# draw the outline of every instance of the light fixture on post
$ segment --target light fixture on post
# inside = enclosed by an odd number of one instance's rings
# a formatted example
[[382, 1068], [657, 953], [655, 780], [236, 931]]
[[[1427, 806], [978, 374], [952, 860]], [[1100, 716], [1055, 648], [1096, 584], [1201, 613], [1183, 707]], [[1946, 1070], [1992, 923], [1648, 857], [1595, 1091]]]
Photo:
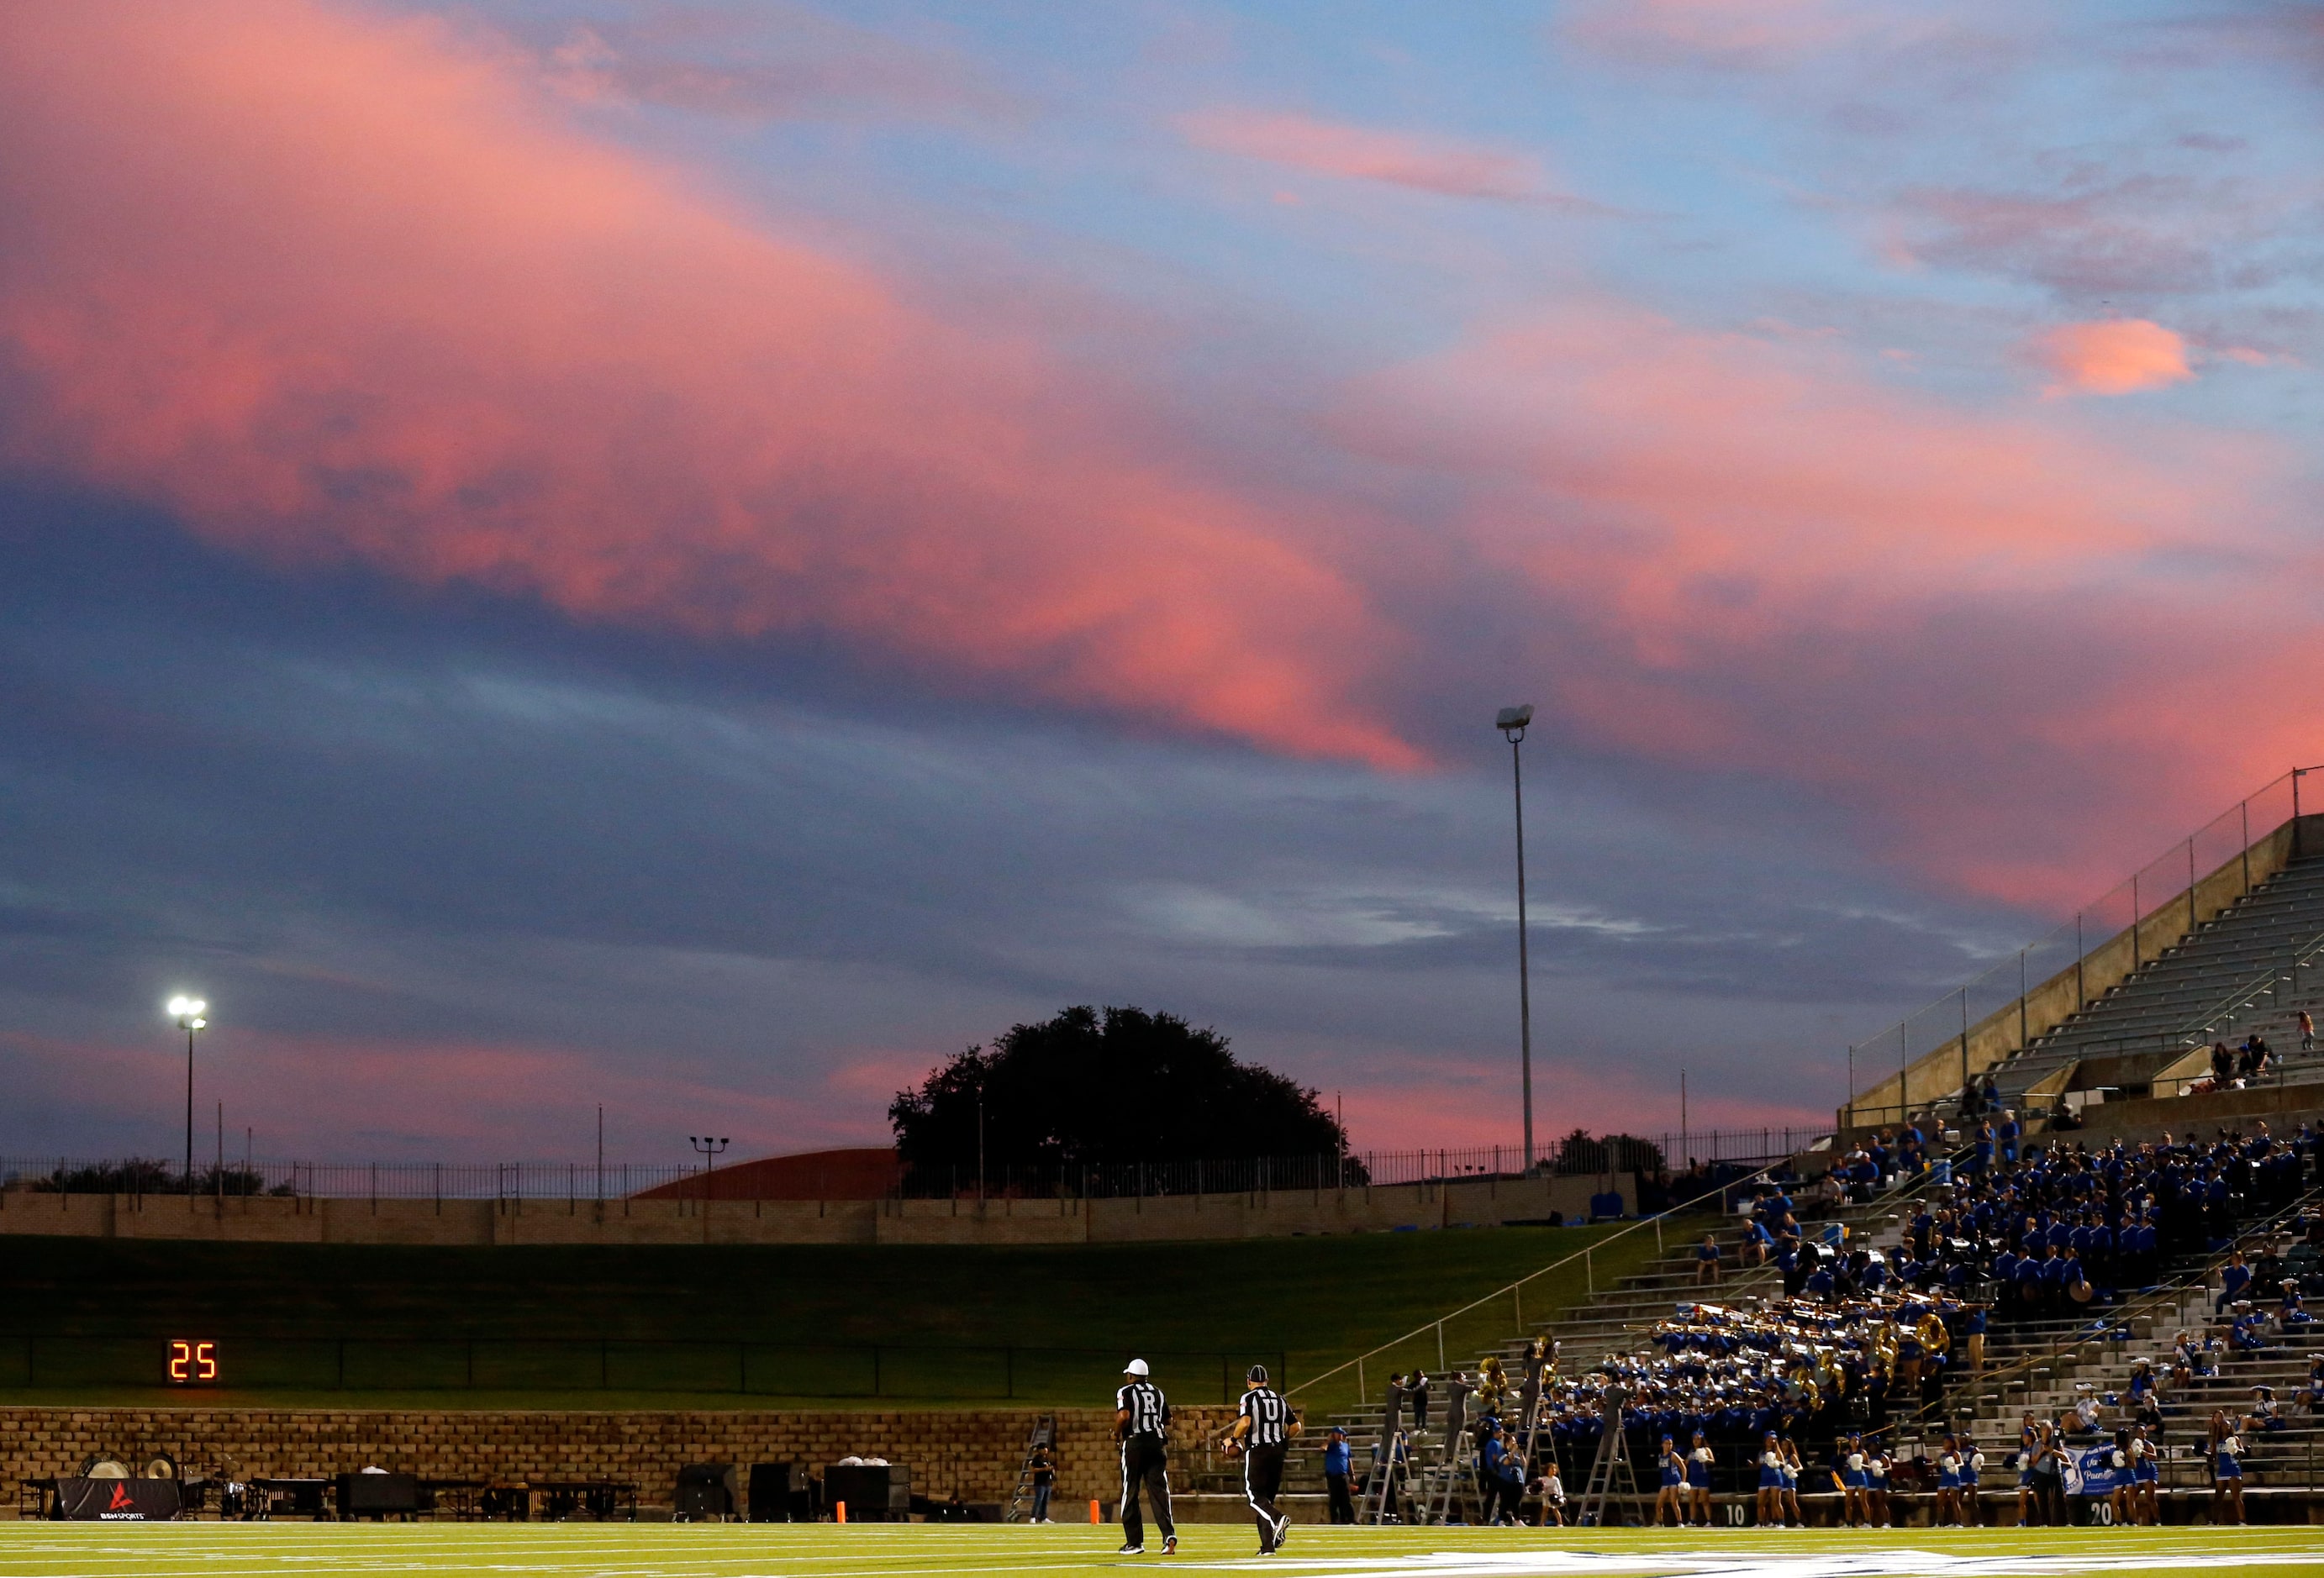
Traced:
[[703, 1240], [706, 1245], [710, 1241], [709, 1212], [711, 1195], [711, 1178], [715, 1170], [716, 1157], [730, 1146], [731, 1141], [726, 1137], [689, 1136], [689, 1142], [696, 1151], [707, 1159], [704, 1174], [704, 1188], [702, 1197]]
[[193, 1167], [193, 1106], [195, 1045], [197, 1033], [207, 1027], [207, 1004], [203, 999], [180, 995], [172, 997], [166, 1005], [166, 1010], [177, 1026], [186, 1033], [187, 1060], [184, 1185], [189, 1201], [195, 1191]]
[[1534, 707], [1526, 704], [1500, 709], [1494, 724], [1511, 746], [1515, 800], [1520, 986], [1520, 1014], [1524, 1170], [1530, 1173], [1536, 1160], [1530, 1055], [1529, 974], [1522, 804], [1521, 744], [1534, 714]]

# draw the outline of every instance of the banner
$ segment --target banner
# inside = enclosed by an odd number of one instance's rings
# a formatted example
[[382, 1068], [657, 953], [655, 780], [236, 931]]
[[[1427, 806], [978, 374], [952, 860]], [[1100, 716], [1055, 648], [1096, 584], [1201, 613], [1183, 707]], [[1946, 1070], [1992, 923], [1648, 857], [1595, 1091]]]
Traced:
[[2115, 1446], [2110, 1443], [2098, 1447], [2068, 1450], [2064, 1454], [2063, 1488], [2067, 1495], [2107, 1495], [2131, 1483], [2129, 1469], [2114, 1467]]
[[180, 1509], [180, 1486], [173, 1479], [94, 1479], [71, 1477], [57, 1480], [51, 1519], [124, 1521], [167, 1520], [175, 1518]]

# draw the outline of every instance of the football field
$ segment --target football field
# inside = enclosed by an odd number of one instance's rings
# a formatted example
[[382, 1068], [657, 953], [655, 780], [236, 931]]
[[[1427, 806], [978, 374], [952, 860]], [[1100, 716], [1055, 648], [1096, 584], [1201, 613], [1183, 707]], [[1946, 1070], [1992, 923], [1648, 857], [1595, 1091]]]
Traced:
[[1177, 1555], [1117, 1556], [1117, 1528], [863, 1526], [161, 1524], [150, 1526], [16, 1523], [0, 1526], [0, 1578], [317, 1578], [329, 1574], [459, 1573], [482, 1578], [962, 1578], [1022, 1572], [1058, 1578], [1111, 1578], [1138, 1571], [1277, 1572], [1296, 1578], [1522, 1578], [1533, 1574], [1649, 1578], [1698, 1574], [1754, 1578], [2174, 1573], [2224, 1567], [2252, 1578], [2277, 1573], [2324, 1578], [2324, 1532], [2301, 1528], [2173, 1530], [1654, 1531], [1296, 1528], [1283, 1553], [1259, 1559], [1252, 1530], [1222, 1525], [1188, 1526]]

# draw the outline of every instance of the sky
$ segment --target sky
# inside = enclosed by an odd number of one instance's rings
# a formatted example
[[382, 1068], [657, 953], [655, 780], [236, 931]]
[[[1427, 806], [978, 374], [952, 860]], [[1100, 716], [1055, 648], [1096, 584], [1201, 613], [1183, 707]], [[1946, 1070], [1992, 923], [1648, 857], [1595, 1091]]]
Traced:
[[90, 0], [0, 11], [0, 1154], [173, 1154], [183, 1140], [183, 1052], [160, 1007], [177, 990], [209, 1000], [195, 1105], [263, 1155], [353, 1160], [586, 1156], [672, 1161], [705, 1127], [753, 1153], [881, 1141], [888, 1099], [951, 1053], [1069, 1004], [1135, 1004], [1207, 1024], [1341, 1106], [1359, 1147], [1516, 1143], [1519, 1126], [1508, 703], [1537, 708], [1525, 750], [1537, 1129], [1675, 1130], [1683, 1069], [1692, 1127], [1816, 1122], [1844, 1097], [1849, 1047], [2024, 944], [2242, 794], [2324, 755], [2318, 443], [2324, 264], [2324, 13], [2294, 4], [1871, 5], [1845, 0], [1613, 0], [1562, 5], [734, 4]]

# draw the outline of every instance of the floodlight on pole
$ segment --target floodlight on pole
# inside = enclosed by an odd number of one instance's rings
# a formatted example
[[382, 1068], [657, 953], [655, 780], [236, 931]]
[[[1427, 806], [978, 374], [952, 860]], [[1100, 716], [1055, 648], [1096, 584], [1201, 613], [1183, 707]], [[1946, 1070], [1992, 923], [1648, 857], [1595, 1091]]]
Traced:
[[715, 1171], [716, 1157], [731, 1145], [731, 1141], [726, 1137], [689, 1136], [689, 1142], [696, 1152], [706, 1157], [702, 1200], [703, 1236], [706, 1245], [710, 1238], [709, 1212], [711, 1195], [711, 1176]]
[[177, 1026], [185, 1032], [187, 1040], [186, 1122], [185, 1130], [185, 1188], [189, 1199], [194, 1193], [193, 1156], [193, 1106], [195, 1045], [197, 1032], [207, 1027], [207, 1003], [202, 999], [181, 994], [172, 997], [164, 1007]]
[[1520, 981], [1520, 1015], [1524, 1170], [1530, 1172], [1536, 1159], [1530, 1054], [1529, 972], [1522, 803], [1521, 744], [1535, 712], [1530, 703], [1500, 709], [1494, 724], [1511, 746], [1515, 806]]

